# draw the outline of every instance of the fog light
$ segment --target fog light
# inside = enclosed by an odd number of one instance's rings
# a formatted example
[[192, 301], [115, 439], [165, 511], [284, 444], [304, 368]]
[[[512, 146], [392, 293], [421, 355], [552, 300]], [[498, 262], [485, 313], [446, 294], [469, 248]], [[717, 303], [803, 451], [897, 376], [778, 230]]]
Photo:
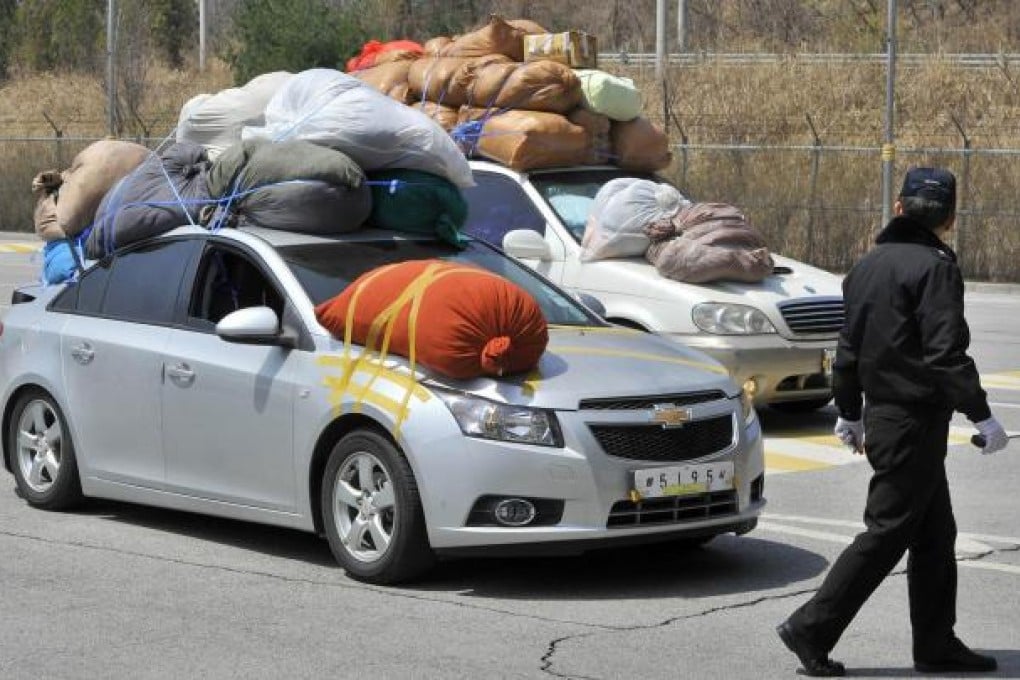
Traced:
[[493, 512], [496, 520], [500, 525], [518, 527], [528, 525], [536, 518], [536, 510], [534, 504], [527, 500], [514, 498], [500, 501], [495, 507]]

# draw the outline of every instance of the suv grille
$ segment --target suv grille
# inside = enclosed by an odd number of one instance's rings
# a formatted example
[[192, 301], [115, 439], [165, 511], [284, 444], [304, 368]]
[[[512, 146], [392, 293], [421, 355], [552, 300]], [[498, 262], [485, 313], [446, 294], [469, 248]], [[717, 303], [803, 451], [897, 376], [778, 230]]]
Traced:
[[667, 403], [679, 406], [685, 406], [726, 399], [726, 395], [722, 391], [716, 390], [711, 391], [655, 396], [590, 399], [585, 399], [580, 402], [579, 409], [584, 410], [651, 410], [655, 405]]
[[695, 521], [733, 514], [738, 512], [737, 495], [735, 489], [687, 496], [647, 499], [635, 503], [629, 500], [619, 501], [613, 505], [607, 523], [608, 528]]
[[779, 303], [778, 307], [785, 321], [794, 334], [827, 334], [838, 333], [842, 327], [844, 319], [844, 303], [842, 298], [834, 297], [830, 298], [814, 298], [795, 300]]
[[606, 454], [616, 457], [634, 460], [663, 461], [683, 461], [701, 458], [729, 447], [733, 440], [733, 417], [728, 415], [690, 422], [679, 428], [667, 429], [658, 424], [642, 425], [588, 425], [591, 431]]

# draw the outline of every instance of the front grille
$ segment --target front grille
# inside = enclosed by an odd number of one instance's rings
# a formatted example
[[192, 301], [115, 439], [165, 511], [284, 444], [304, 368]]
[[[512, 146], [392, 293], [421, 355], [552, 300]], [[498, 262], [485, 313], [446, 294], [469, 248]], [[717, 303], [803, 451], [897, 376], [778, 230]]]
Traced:
[[692, 495], [650, 499], [635, 502], [628, 500], [618, 501], [612, 507], [607, 523], [607, 528], [613, 528], [691, 522], [738, 513], [737, 495], [735, 490], [728, 490]]
[[606, 454], [616, 457], [634, 460], [661, 461], [683, 461], [701, 458], [729, 447], [733, 440], [733, 420], [731, 415], [727, 415], [689, 422], [681, 427], [667, 429], [658, 424], [644, 425], [588, 425], [591, 431]]
[[655, 405], [668, 404], [673, 404], [677, 406], [685, 406], [726, 399], [726, 395], [722, 391], [716, 390], [699, 392], [653, 396], [585, 399], [580, 402], [579, 406], [580, 410], [651, 410]]
[[842, 327], [844, 319], [844, 301], [836, 296], [831, 298], [811, 298], [795, 300], [779, 303], [779, 308], [784, 320], [794, 334], [827, 334], [838, 333]]

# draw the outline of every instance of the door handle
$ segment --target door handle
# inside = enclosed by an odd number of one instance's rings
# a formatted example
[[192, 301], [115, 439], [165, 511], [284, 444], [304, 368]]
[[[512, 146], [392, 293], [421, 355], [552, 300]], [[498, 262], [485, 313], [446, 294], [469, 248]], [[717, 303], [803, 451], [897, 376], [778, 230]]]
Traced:
[[190, 384], [194, 381], [195, 375], [194, 371], [190, 369], [187, 363], [180, 363], [175, 365], [165, 367], [165, 372], [174, 382], [185, 386]]
[[94, 357], [94, 351], [89, 343], [85, 342], [71, 347], [71, 355], [80, 364], [85, 365], [91, 362]]

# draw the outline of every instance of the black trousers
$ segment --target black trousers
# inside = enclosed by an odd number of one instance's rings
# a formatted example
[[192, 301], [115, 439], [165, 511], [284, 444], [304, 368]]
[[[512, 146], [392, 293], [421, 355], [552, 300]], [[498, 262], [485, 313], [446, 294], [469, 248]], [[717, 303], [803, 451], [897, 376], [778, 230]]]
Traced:
[[829, 653], [866, 600], [909, 549], [907, 570], [914, 659], [938, 658], [952, 634], [956, 619], [957, 572], [954, 551], [956, 529], [944, 465], [951, 412], [924, 405], [868, 403], [864, 414], [866, 454], [873, 469], [864, 516], [866, 531], [858, 535], [837, 559], [817, 593], [791, 616], [790, 623], [820, 651]]

